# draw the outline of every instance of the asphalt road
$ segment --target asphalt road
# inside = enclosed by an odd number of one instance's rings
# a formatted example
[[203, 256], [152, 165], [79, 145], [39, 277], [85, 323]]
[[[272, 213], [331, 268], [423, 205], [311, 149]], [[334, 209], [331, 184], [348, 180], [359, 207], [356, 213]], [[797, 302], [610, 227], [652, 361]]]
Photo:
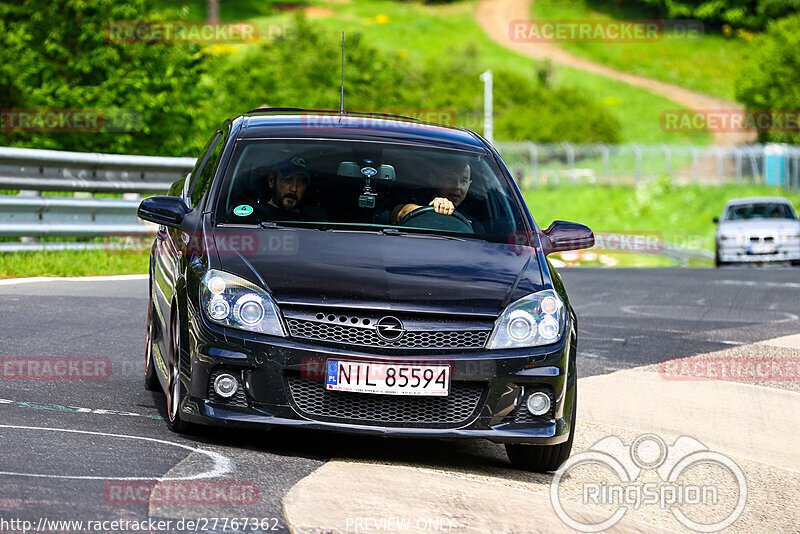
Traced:
[[[40, 520], [143, 520], [149, 518], [172, 519], [171, 531], [179, 518], [209, 518], [202, 531], [237, 531], [213, 519], [225, 516], [265, 519], [257, 529], [247, 528], [247, 532], [285, 530], [281, 499], [294, 484], [334, 456], [373, 460], [422, 459], [450, 464], [477, 462], [506, 464], [502, 447], [486, 442], [449, 442], [367, 439], [307, 432], [282, 430], [238, 433], [211, 430], [189, 437], [169, 432], [162, 421], [164, 396], [145, 391], [142, 380], [146, 294], [146, 280], [109, 281], [55, 281], [0, 286], [0, 357], [72, 357], [107, 358], [111, 371], [93, 380], [0, 380], [0, 532], [15, 530], [1, 520], [23, 519], [39, 525]], [[590, 376], [799, 332], [800, 271], [796, 269], [654, 270], [564, 269], [562, 275], [579, 318], [579, 376]], [[256, 489], [258, 498], [246, 503], [226, 504], [224, 495], [213, 504], [151, 506], [113, 497], [121, 478], [142, 478], [121, 482], [133, 486], [161, 476], [184, 479], [215, 469], [216, 480], [231, 481]]]

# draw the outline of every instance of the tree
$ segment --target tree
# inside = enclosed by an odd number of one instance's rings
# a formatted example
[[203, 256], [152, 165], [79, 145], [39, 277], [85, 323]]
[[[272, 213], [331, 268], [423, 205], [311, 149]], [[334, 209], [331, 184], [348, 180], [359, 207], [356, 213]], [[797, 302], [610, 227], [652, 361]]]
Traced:
[[752, 53], [742, 69], [736, 84], [737, 97], [749, 110], [762, 111], [773, 110], [773, 118], [784, 120], [793, 116], [794, 120], [793, 125], [784, 123], [781, 128], [759, 134], [759, 140], [800, 144], [800, 121], [797, 116], [800, 109], [800, 86], [797, 82], [797, 74], [800, 70], [800, 14], [770, 24], [766, 33], [756, 38], [752, 43]]
[[[200, 107], [209, 99], [210, 90], [197, 81], [207, 70], [207, 58], [199, 45], [163, 42], [121, 42], [109, 33], [111, 22], [135, 23], [142, 21], [164, 20], [168, 14], [154, 12], [152, 0], [58, 0], [7, 0], [0, 4], [0, 107], [6, 109], [44, 110], [51, 109], [96, 110], [105, 117], [122, 115], [130, 119], [126, 124], [104, 124], [100, 131], [32, 132], [0, 131], [0, 145], [87, 151], [133, 153], [176, 156], [197, 154], [209, 129], [203, 125], [206, 115]], [[184, 135], [199, 128], [204, 132], [198, 139]]]
[[650, 0], [639, 0], [640, 2], [656, 7], [664, 16], [679, 19], [695, 18], [716, 25], [728, 24], [736, 28], [745, 28], [757, 30], [763, 29], [769, 21], [796, 13], [800, 10], [800, 0]]
[[219, 10], [219, 0], [206, 0], [207, 12], [207, 23], [212, 24], [218, 24], [220, 19]]

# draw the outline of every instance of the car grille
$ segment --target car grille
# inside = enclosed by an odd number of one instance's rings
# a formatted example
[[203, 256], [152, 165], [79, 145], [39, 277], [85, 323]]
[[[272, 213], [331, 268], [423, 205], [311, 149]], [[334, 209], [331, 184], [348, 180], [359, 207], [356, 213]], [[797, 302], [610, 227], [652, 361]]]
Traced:
[[[214, 382], [218, 375], [230, 371], [221, 370], [216, 371], [210, 376], [207, 395], [210, 401], [218, 403], [223, 403], [232, 406], [247, 408], [248, 404], [247, 397], [240, 380], [238, 388], [235, 394], [231, 397], [227, 399], [219, 396], [214, 390], [213, 386]], [[230, 373], [239, 378], [238, 373]]]
[[379, 337], [374, 328], [332, 324], [288, 317], [287, 322], [291, 337], [351, 345], [397, 348], [466, 349], [479, 349], [484, 347], [490, 332], [489, 330], [452, 330], [430, 331], [406, 331], [399, 339], [392, 341], [387, 341]]
[[381, 426], [446, 427], [456, 428], [469, 423], [478, 415], [483, 403], [485, 388], [484, 384], [468, 383], [451, 383], [450, 394], [446, 397], [410, 396], [402, 396], [331, 391], [325, 390], [323, 381], [306, 379], [293, 374], [286, 376], [294, 408], [301, 415], [313, 420], [343, 423]]

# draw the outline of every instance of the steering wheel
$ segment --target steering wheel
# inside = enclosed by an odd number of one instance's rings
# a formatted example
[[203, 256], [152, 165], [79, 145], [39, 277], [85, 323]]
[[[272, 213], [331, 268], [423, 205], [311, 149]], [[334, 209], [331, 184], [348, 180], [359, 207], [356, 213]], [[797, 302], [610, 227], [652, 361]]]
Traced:
[[474, 234], [474, 229], [467, 219], [456, 210], [450, 215], [441, 214], [436, 212], [434, 206], [425, 206], [416, 209], [405, 215], [398, 223], [397, 225], [406, 226], [413, 221], [417, 227], [456, 232], [463, 233]]

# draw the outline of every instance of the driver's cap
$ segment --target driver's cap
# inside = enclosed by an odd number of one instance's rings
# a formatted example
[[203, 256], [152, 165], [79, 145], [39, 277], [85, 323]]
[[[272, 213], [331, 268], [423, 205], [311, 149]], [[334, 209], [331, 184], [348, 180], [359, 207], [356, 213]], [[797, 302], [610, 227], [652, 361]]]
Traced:
[[273, 166], [271, 172], [280, 174], [281, 177], [286, 178], [299, 174], [305, 176], [309, 183], [311, 178], [307, 168], [307, 164], [304, 158], [298, 154], [288, 159], [280, 161]]

